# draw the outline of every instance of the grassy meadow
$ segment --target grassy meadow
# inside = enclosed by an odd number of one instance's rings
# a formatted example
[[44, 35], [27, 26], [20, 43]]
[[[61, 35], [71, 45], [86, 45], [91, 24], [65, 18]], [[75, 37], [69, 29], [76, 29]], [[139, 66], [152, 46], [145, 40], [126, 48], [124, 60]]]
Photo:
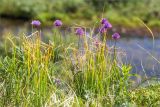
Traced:
[[[36, 26], [32, 22], [33, 30], [31, 35], [14, 36], [10, 34], [3, 36], [0, 47], [1, 52], [0, 61], [0, 106], [5, 107], [39, 107], [43, 106], [48, 107], [91, 107], [100, 107], [117, 106], [115, 107], [123, 106], [127, 107], [150, 106], [156, 107], [160, 106], [160, 85], [157, 83], [153, 85], [152, 84], [145, 86], [140, 85], [136, 87], [133, 86], [133, 80], [130, 78], [138, 76], [138, 75], [130, 73], [132, 69], [132, 66], [121, 62], [118, 58], [121, 54], [116, 43], [120, 36], [107, 35], [107, 31], [97, 33], [95, 36], [91, 36], [94, 34], [94, 28], [87, 32], [85, 27], [71, 27], [71, 30], [68, 34], [66, 30], [65, 36], [60, 30], [61, 23], [56, 25], [53, 29], [53, 35], [43, 37], [41, 30]], [[115, 43], [113, 46], [109, 47], [106, 42], [110, 37]]]
[[[160, 83], [158, 77], [145, 78], [145, 71], [143, 76], [137, 73], [133, 73], [134, 67], [131, 63], [125, 63], [122, 59], [126, 54], [117, 43], [121, 38], [123, 32], [117, 32], [116, 27], [121, 28], [126, 33], [128, 29], [136, 29], [137, 32], [144, 32], [140, 30], [145, 27], [146, 31], [152, 36], [153, 40], [149, 40], [154, 43], [155, 38], [150, 28], [154, 28], [158, 29], [160, 26], [160, 6], [159, 8], [160, 0], [0, 0], [0, 107], [160, 107]], [[26, 28], [29, 35], [24, 34], [23, 29], [18, 29], [18, 23], [14, 24], [15, 32], [21, 32], [17, 35], [9, 31], [14, 28], [7, 23], [6, 25], [1, 18], [6, 20], [10, 19], [14, 22], [16, 20], [22, 20], [22, 25], [27, 22], [29, 22], [30, 29], [28, 29], [28, 23]], [[154, 57], [152, 53], [144, 49], [143, 50], [153, 58], [156, 62], [160, 63], [160, 61]], [[46, 30], [51, 32], [43, 32], [45, 27], [51, 27]], [[112, 46], [108, 45], [108, 41], [113, 42]], [[134, 78], [141, 79], [139, 84]], [[152, 69], [151, 61], [148, 66]], [[130, 59], [125, 58], [130, 62]], [[144, 71], [145, 68], [141, 65]], [[130, 33], [135, 33], [131, 31]]]

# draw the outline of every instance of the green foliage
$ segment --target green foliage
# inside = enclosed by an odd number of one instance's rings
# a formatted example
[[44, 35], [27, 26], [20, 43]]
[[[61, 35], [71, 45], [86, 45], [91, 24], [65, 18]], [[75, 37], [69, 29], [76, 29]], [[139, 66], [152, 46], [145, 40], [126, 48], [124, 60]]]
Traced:
[[[18, 38], [11, 36], [6, 38], [5, 43], [9, 45], [9, 47], [1, 48], [7, 51], [0, 58], [0, 106], [65, 106], [77, 107], [78, 106], [90, 106], [94, 107], [101, 106], [99, 107], [114, 106], [158, 106], [160, 103], [159, 97], [160, 94], [159, 89], [160, 85], [151, 86], [143, 88], [139, 88], [133, 89], [130, 79], [133, 75], [130, 72], [132, 68], [130, 65], [122, 64], [119, 63], [119, 60], [116, 60], [116, 50], [114, 55], [109, 51], [113, 48], [107, 47], [105, 41], [100, 41], [98, 46], [94, 44], [94, 40], [92, 37], [88, 38], [85, 36], [79, 37], [79, 38], [72, 33], [69, 33], [64, 36], [63, 37], [61, 32], [55, 28], [53, 31], [53, 36], [50, 35], [45, 37], [45, 43], [40, 40], [40, 31], [33, 32], [32, 36], [26, 37], [26, 36]], [[100, 35], [97, 35], [97, 38], [100, 39]]]
[[120, 1], [116, 0], [85, 0], [86, 2], [91, 4], [95, 9], [96, 10], [98, 11], [107, 10], [109, 6], [110, 8], [111, 6], [116, 7], [120, 4], [126, 4], [131, 1], [125, 0], [118, 0]]
[[0, 7], [0, 14], [9, 15], [9, 16], [18, 17], [30, 18], [46, 10], [47, 9], [46, 7], [46, 3], [42, 0], [19, 0], [21, 1], [17, 0], [7, 0], [9, 1], [4, 0], [0, 0], [1, 4], [0, 5], [1, 9]]
[[[149, 106], [159, 106], [160, 102], [159, 98], [160, 92], [160, 86], [158, 85], [141, 88], [132, 89], [132, 85], [130, 79], [133, 75], [129, 74], [132, 68], [130, 65], [120, 64], [118, 60], [114, 59], [105, 42], [101, 41], [99, 46], [95, 46], [93, 38], [88, 40], [86, 36], [78, 38], [72, 33], [70, 33], [64, 37], [61, 32], [55, 28], [53, 31], [53, 36], [51, 35], [45, 37], [45, 43], [40, 40], [40, 35], [38, 31], [34, 33], [31, 38], [24, 37], [18, 38], [11, 36], [10, 38], [6, 35], [0, 45], [0, 50], [1, 54], [0, 59], [0, 106], [74, 106], [72, 107], [81, 106], [90, 106], [94, 107], [99, 106]], [[106, 4], [103, 14], [105, 18], [106, 15], [113, 23], [134, 27], [138, 25], [137, 17], [142, 16], [141, 18], [147, 23], [152, 26], [159, 26], [159, 13], [158, 0], [145, 0], [147, 1], [131, 0], [126, 2], [126, 0], [119, 1], [105, 0], [62, 0], [7, 0], [0, 0], [0, 14], [16, 17], [33, 18], [37, 18], [44, 22], [45, 22], [59, 18], [71, 24], [74, 18], [79, 24], [79, 20], [84, 19], [97, 21], [97, 16], [95, 19], [95, 12], [102, 11]], [[81, 39], [81, 44], [83, 47], [78, 46]], [[149, 4], [147, 10], [146, 8], [146, 4]], [[148, 21], [151, 19], [156, 19], [152, 21]], [[99, 40], [100, 35], [98, 35]]]
[[[73, 19], [75, 23], [82, 24], [83, 24], [78, 21], [83, 19], [84, 23], [90, 23], [97, 22], [97, 15], [100, 19], [103, 13], [104, 18], [105, 17], [107, 16], [113, 23], [117, 23], [118, 21], [118, 24], [131, 27], [136, 27], [140, 25], [136, 22], [138, 21], [132, 20], [136, 17], [138, 17], [141, 19], [146, 23], [151, 26], [159, 26], [159, 22], [160, 14], [159, 9], [160, 11], [159, 4], [160, 0], [140, 0], [142, 1], [136, 0], [85, 0], [0, 0], [0, 15], [18, 18], [24, 18], [31, 19], [36, 18], [34, 19], [39, 19], [45, 23], [46, 24], [48, 24], [55, 19], [63, 19], [64, 22], [68, 24], [73, 24]], [[155, 20], [157, 22], [152, 22]]]
[[160, 95], [160, 85], [153, 85], [143, 88], [135, 89], [133, 92], [132, 90], [130, 95], [131, 99], [131, 102], [135, 103], [135, 101], [137, 105], [148, 106], [156, 107], [160, 106], [160, 99], [159, 101]]

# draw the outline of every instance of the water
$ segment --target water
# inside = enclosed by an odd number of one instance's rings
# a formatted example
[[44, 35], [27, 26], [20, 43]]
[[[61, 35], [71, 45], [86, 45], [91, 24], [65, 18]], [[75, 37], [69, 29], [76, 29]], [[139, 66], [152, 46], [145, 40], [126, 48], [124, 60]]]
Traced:
[[[156, 38], [154, 42], [154, 48], [153, 45], [153, 39], [145, 36], [142, 36], [140, 37], [133, 34], [132, 35], [133, 36], [122, 34], [122, 35], [121, 39], [117, 41], [117, 47], [121, 47], [119, 48], [124, 51], [126, 55], [125, 56], [121, 56], [124, 63], [132, 64], [133, 68], [132, 72], [137, 73], [145, 77], [151, 77], [153, 76], [160, 77], [160, 44], [160, 38]], [[0, 35], [4, 34], [2, 33], [9, 30], [9, 32], [13, 32], [15, 36], [16, 35], [19, 34], [21, 31], [21, 33], [26, 32], [26, 33], [28, 36], [31, 32], [32, 28], [30, 24], [30, 23], [22, 21], [4, 20], [1, 19], [0, 22]], [[43, 31], [50, 33], [51, 33], [51, 28], [43, 28]], [[108, 43], [110, 46], [113, 45], [113, 41], [109, 39]]]
[[[125, 50], [126, 56], [123, 56], [123, 62], [127, 63], [131, 63], [133, 67], [133, 72], [145, 76], [149, 77], [150, 76], [156, 76], [160, 77], [160, 45], [160, 38], [156, 38], [154, 41], [154, 46], [153, 44], [153, 40], [152, 38], [142, 37], [141, 38], [137, 37], [122, 37], [121, 39], [117, 41], [117, 47], [120, 47], [124, 52]], [[109, 45], [113, 45], [113, 42], [111, 41], [109, 41]]]

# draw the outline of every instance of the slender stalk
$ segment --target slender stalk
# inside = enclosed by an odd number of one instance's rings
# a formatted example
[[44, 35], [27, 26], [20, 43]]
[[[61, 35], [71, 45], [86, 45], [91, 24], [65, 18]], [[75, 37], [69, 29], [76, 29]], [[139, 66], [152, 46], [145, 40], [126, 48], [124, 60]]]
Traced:
[[114, 54], [113, 59], [115, 62], [117, 58], [116, 53], [116, 40], [114, 40]]

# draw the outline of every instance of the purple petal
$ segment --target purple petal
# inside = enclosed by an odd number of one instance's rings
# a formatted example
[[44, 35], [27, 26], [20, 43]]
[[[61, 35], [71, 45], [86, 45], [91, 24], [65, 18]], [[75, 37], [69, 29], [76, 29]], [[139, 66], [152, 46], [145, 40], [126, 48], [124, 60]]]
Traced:
[[101, 24], [105, 24], [107, 21], [108, 20], [104, 18], [101, 20]]
[[107, 21], [106, 23], [105, 21], [104, 28], [108, 29], [113, 27], [112, 26], [108, 21]]
[[83, 34], [84, 36], [84, 30], [81, 28], [77, 28], [76, 31], [76, 35], [82, 36]]
[[58, 27], [62, 26], [62, 21], [61, 20], [57, 20], [55, 21], [54, 22], [54, 26]]
[[119, 33], [114, 33], [112, 36], [112, 38], [116, 40], [120, 38], [120, 37]]
[[37, 27], [41, 25], [41, 22], [38, 20], [33, 20], [31, 23], [32, 25]]

